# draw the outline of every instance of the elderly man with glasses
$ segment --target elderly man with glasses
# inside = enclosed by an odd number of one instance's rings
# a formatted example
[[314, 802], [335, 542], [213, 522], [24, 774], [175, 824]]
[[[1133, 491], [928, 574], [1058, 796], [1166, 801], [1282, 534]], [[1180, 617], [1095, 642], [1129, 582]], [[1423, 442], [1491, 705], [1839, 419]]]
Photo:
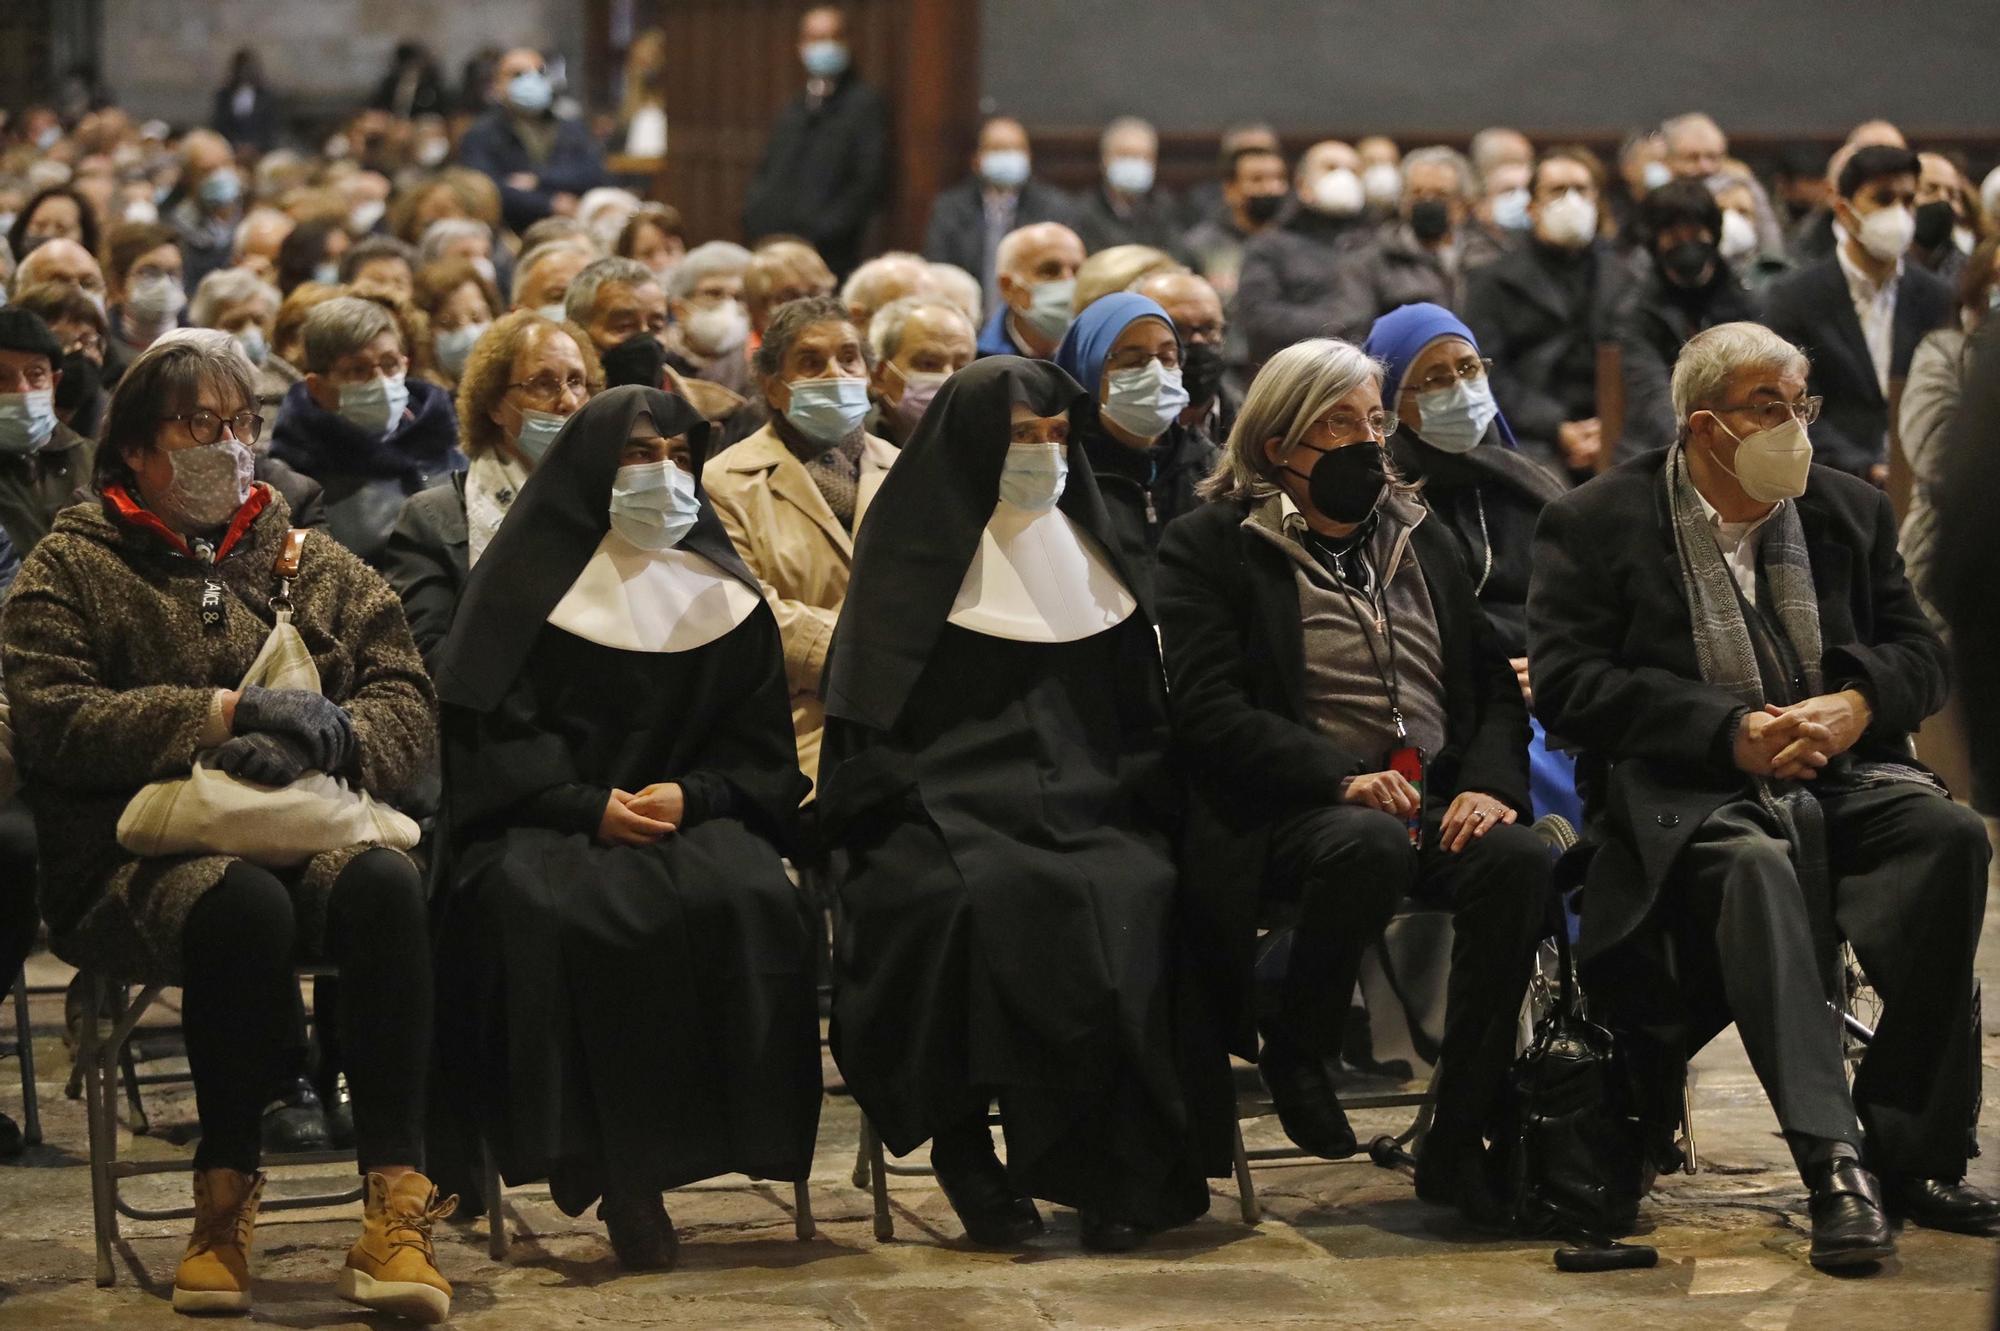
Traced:
[[[1581, 956], [1595, 1011], [1625, 1035], [1627, 1052], [1650, 1071], [1642, 1114], [1670, 1135], [1686, 1058], [1733, 1019], [1811, 1194], [1811, 1263], [1822, 1270], [1874, 1265], [1894, 1254], [1890, 1215], [1945, 1229], [1987, 1233], [2000, 1218], [2000, 1202], [1963, 1183], [1978, 1094], [1972, 967], [1983, 915], [1989, 849], [1983, 825], [1911, 757], [1909, 737], [1946, 699], [1945, 653], [1904, 574], [1889, 501], [1865, 481], [1813, 463], [1807, 355], [1763, 325], [1730, 322], [1698, 334], [1681, 350], [1670, 385], [1679, 436], [1667, 450], [1637, 458], [1548, 506], [1538, 529], [1528, 610], [1534, 706], [1553, 736], [1582, 747], [1599, 841], [1584, 881]], [[1850, 1089], [1843, 1061], [1844, 941], [1884, 1004]]]

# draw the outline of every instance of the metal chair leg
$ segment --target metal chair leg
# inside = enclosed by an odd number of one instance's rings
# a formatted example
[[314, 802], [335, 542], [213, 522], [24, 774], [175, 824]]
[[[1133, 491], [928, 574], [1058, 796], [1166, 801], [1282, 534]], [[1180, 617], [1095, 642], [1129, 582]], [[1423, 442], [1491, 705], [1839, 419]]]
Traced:
[[813, 1214], [808, 1180], [801, 1179], [794, 1183], [795, 1217], [795, 1235], [800, 1242], [813, 1240], [817, 1233], [816, 1222]]
[[489, 1226], [488, 1255], [496, 1262], [507, 1262], [510, 1240], [505, 1213], [504, 1188], [492, 1150], [482, 1136], [480, 1145], [483, 1169], [482, 1187]]
[[864, 1115], [857, 1140], [856, 1155], [851, 1180], [855, 1188], [869, 1188], [872, 1175], [869, 1145], [870, 1128]]
[[1233, 1126], [1233, 1146], [1234, 1166], [1241, 1214], [1244, 1224], [1255, 1227], [1261, 1219], [1261, 1206], [1256, 1193], [1245, 1148], [1239, 1119]]
[[873, 1208], [873, 1229], [877, 1241], [887, 1242], [894, 1238], [894, 1225], [890, 1210], [887, 1185], [887, 1173], [881, 1141], [864, 1116], [862, 1127], [862, 1141], [870, 1162]]
[[[106, 1131], [107, 1117], [104, 1111], [105, 1092], [95, 1011], [81, 1026], [76, 1057], [82, 1076], [88, 1138], [97, 1286], [108, 1287], [116, 1282], [111, 1249], [117, 1219], [111, 1197], [110, 1163], [115, 1151], [115, 1120]], [[94, 976], [89, 983], [93, 1004], [100, 1002], [104, 982]]]
[[23, 1140], [27, 1146], [36, 1146], [42, 1143], [32, 1030], [24, 970], [16, 975], [13, 986], [17, 1036], [17, 1056], [20, 1065], [23, 1099]]
[[1683, 1093], [1683, 1128], [1684, 1160], [1682, 1172], [1691, 1176], [1699, 1173], [1700, 1165], [1695, 1131], [1691, 1081], [1684, 1080]]
[[[125, 1038], [117, 1042], [116, 1051], [119, 1072], [123, 1076], [125, 1093], [134, 1135], [149, 1135], [150, 1121], [142, 1100], [129, 1033]], [[115, 1027], [124, 1027], [131, 1012], [129, 991], [121, 985], [110, 989], [112, 1006], [111, 1015]]]

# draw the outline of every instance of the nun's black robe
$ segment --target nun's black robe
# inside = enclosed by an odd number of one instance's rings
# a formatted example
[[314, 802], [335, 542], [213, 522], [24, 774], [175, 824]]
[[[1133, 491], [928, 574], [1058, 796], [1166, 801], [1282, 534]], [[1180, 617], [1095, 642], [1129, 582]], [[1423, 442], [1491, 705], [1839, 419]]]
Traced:
[[[1156, 1229], [1186, 1222], [1208, 1209], [1205, 1174], [1227, 1169], [1226, 1065], [1212, 1030], [1193, 1010], [1177, 957], [1177, 874], [1171, 837], [1176, 807], [1162, 677], [1154, 631], [1142, 612], [1080, 642], [1012, 642], [943, 623], [890, 726], [878, 729], [831, 708], [821, 807], [835, 833], [839, 908], [833, 1049], [850, 1088], [888, 1148], [900, 1155], [998, 1097], [1011, 1183], [1025, 1194]], [[1102, 516], [1094, 488], [1073, 459], [1066, 510], [1086, 500]]]
[[[557, 1205], [578, 1215], [615, 1180], [622, 1191], [661, 1190], [727, 1172], [790, 1180], [808, 1177], [821, 1095], [811, 913], [779, 861], [806, 784], [797, 771], [778, 628], [762, 603], [745, 621], [705, 646], [673, 653], [614, 650], [543, 623], [512, 683], [491, 707], [446, 706], [444, 744], [452, 853], [439, 917], [440, 1045], [449, 1088], [474, 1115], [509, 1184], [547, 1178]], [[634, 791], [661, 780], [682, 783], [689, 807], [680, 830], [647, 847], [603, 846], [594, 837], [612, 788]]]

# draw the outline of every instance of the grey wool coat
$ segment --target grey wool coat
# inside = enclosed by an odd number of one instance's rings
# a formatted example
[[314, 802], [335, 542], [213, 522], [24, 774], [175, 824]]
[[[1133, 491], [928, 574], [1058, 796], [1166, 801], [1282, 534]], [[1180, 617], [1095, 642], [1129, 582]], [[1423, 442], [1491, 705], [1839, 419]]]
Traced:
[[[211, 572], [146, 511], [114, 497], [68, 507], [25, 562], [0, 621], [0, 670], [4, 670], [26, 796], [35, 816], [41, 847], [40, 902], [57, 956], [132, 980], [171, 982], [179, 978], [181, 932], [196, 901], [220, 880], [232, 860], [213, 855], [136, 858], [117, 844], [116, 824], [130, 798], [147, 783], [188, 773], [219, 689], [235, 689], [273, 627], [273, 566], [292, 518], [281, 496], [261, 485], [264, 508], [222, 547]], [[395, 595], [377, 574], [320, 530], [308, 535], [292, 596], [295, 623], [313, 656], [326, 696], [347, 710], [358, 743], [360, 786], [393, 804], [432, 769], [436, 751], [435, 696]], [[280, 872], [292, 890], [303, 947], [317, 949], [323, 932], [327, 897], [337, 873], [365, 846], [322, 854], [299, 869]], [[204, 626], [202, 599], [210, 575], [221, 585], [221, 623]]]

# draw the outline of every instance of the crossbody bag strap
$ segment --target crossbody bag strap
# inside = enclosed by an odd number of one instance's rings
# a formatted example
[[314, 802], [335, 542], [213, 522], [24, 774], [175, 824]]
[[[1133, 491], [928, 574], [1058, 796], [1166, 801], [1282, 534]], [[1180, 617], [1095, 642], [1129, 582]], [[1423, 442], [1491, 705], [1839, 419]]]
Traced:
[[286, 532], [273, 565], [273, 574], [278, 586], [271, 602], [273, 610], [286, 618], [292, 609], [291, 588], [298, 575], [308, 530], [301, 528], [290, 528]]

